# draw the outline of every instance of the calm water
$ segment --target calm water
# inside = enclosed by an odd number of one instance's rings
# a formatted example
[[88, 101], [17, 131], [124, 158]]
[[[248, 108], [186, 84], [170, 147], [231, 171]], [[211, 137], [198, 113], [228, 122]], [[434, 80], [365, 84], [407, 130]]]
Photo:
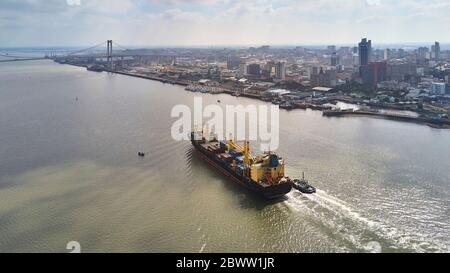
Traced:
[[[197, 158], [188, 142], [175, 142], [170, 135], [170, 128], [175, 119], [169, 118], [172, 106], [179, 103], [192, 105], [194, 95], [180, 87], [130, 77], [91, 72], [46, 61], [0, 63], [0, 252], [66, 252], [67, 241], [79, 241], [84, 252], [359, 252], [450, 251], [450, 131], [439, 130], [420, 125], [371, 118], [323, 118], [320, 112], [304, 111], [281, 111], [281, 146], [278, 152], [286, 157], [289, 175], [298, 177], [303, 170], [320, 190], [317, 195], [305, 196], [292, 191], [282, 202], [267, 202], [224, 179]], [[205, 103], [221, 100], [223, 104], [260, 104], [264, 102], [222, 95], [196, 95], [203, 96]], [[146, 151], [150, 155], [144, 159], [136, 157], [136, 151]]]

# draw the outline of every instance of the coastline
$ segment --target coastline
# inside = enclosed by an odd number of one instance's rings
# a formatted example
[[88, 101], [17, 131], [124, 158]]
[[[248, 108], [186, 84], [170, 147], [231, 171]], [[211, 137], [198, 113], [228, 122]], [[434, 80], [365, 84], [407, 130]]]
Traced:
[[334, 117], [357, 116], [362, 116], [378, 118], [382, 118], [392, 120], [421, 124], [426, 125], [438, 129], [450, 129], [450, 121], [446, 120], [435, 120], [427, 118], [405, 116], [389, 114], [357, 110], [359, 111], [324, 111], [322, 116], [329, 117]]
[[[323, 117], [334, 117], [357, 116], [363, 116], [375, 118], [382, 118], [402, 122], [414, 123], [428, 126], [437, 129], [450, 129], [450, 120], [434, 120], [429, 118], [417, 117], [412, 117], [366, 111], [353, 111], [353, 112], [342, 110], [330, 110], [323, 107], [322, 105], [302, 104], [295, 103], [294, 105], [301, 106], [291, 109], [279, 108], [289, 111], [299, 109], [304, 110], [308, 109], [322, 111]], [[92, 70], [85, 66], [84, 65], [68, 64], [69, 65], [86, 68], [88, 71], [95, 72], [107, 72], [127, 76], [150, 80], [157, 81], [162, 83], [183, 86], [185, 87], [193, 83], [188, 81], [180, 80], [174, 80], [158, 77], [127, 72], [104, 69], [100, 70]], [[260, 95], [244, 93], [239, 93], [240, 96], [263, 101]], [[224, 89], [223, 93], [230, 95], [234, 95], [236, 92], [232, 90]]]

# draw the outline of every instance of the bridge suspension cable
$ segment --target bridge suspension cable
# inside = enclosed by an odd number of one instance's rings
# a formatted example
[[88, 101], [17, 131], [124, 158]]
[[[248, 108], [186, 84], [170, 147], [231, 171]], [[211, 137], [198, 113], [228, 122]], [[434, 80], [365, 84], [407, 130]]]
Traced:
[[79, 50], [72, 52], [68, 53], [67, 56], [69, 56], [81, 53], [92, 50], [98, 47], [105, 45], [108, 42], [105, 42], [107, 41], [103, 42], [94, 46], [80, 50]]
[[[86, 52], [91, 51], [102, 46], [107, 46], [105, 45], [109, 42], [108, 41], [104, 41], [104, 42], [98, 44], [87, 48], [75, 50], [71, 49], [64, 50], [66, 49], [53, 50], [48, 53], [50, 53], [50, 57], [62, 57], [68, 57], [72, 56]], [[24, 56], [20, 56], [1, 53], [0, 57], [19, 60], [17, 59], [24, 59], [28, 60], [32, 57]], [[128, 51], [133, 50], [118, 43], [110, 41], [113, 43], [115, 47], [119, 48], [121, 50]], [[106, 54], [112, 56], [112, 50]], [[45, 59], [49, 56], [46, 54]], [[39, 57], [35, 57], [33, 58], [37, 58]]]
[[121, 45], [116, 42], [113, 42], [114, 45], [126, 51], [132, 50], [131, 49]]
[[1, 57], [11, 58], [15, 59], [20, 58], [28, 58], [30, 57], [24, 56], [13, 55], [7, 54], [0, 54]]

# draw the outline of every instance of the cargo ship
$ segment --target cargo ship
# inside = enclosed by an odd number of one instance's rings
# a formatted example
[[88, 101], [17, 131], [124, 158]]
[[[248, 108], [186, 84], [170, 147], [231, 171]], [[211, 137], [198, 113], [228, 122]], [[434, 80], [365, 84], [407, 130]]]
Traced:
[[191, 134], [191, 140], [192, 144], [198, 152], [199, 156], [210, 165], [234, 182], [254, 192], [267, 199], [274, 199], [282, 197], [291, 191], [293, 186], [293, 182], [290, 178], [285, 176], [285, 163], [283, 158], [272, 152], [266, 152], [262, 155], [258, 156], [253, 156], [250, 152], [250, 144], [246, 140], [243, 145], [239, 144], [232, 140], [220, 141], [213, 135], [204, 134], [203, 131], [193, 131]]

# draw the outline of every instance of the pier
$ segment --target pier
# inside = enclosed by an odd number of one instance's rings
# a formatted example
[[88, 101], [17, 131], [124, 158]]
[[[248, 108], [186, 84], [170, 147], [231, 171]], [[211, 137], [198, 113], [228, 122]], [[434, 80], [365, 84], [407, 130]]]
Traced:
[[323, 111], [323, 116], [330, 117], [358, 116], [363, 116], [376, 117], [399, 121], [426, 124], [432, 127], [443, 128], [450, 129], [450, 121], [447, 119], [438, 119], [422, 117], [417, 117], [402, 115], [390, 114], [371, 111], [355, 110], [357, 111], [349, 110], [330, 110], [328, 111]]

